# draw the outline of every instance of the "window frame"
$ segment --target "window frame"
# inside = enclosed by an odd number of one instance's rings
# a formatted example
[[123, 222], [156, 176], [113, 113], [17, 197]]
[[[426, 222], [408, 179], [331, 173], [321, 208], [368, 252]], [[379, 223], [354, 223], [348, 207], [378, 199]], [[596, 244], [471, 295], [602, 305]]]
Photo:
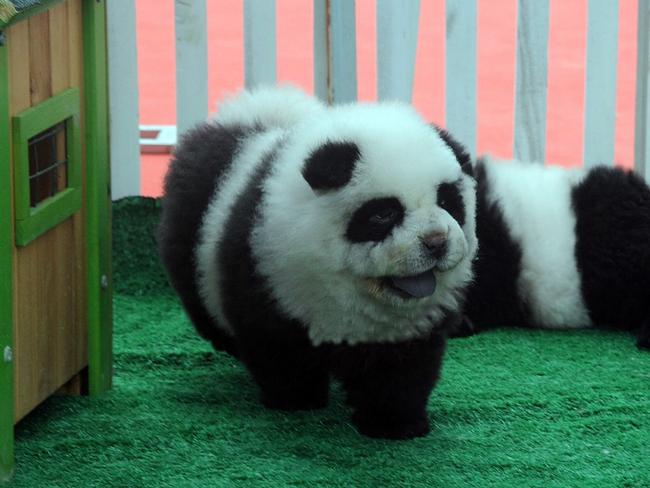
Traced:
[[[12, 132], [14, 175], [15, 239], [17, 246], [25, 246], [81, 209], [82, 205], [81, 176], [80, 94], [77, 88], [70, 88], [20, 113], [12, 118]], [[61, 122], [65, 123], [66, 139], [67, 173], [68, 181], [67, 188], [40, 202], [34, 207], [30, 207], [29, 156], [29, 140], [39, 134]]]

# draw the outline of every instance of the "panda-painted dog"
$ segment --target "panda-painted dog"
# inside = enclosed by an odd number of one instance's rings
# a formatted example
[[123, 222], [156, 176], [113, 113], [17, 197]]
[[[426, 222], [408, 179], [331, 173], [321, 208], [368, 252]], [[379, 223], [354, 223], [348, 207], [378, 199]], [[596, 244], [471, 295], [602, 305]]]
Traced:
[[354, 424], [362, 434], [384, 438], [408, 438], [425, 435], [430, 430], [425, 406], [439, 374], [447, 330], [459, 322], [466, 289], [472, 278], [472, 264], [478, 247], [475, 232], [475, 180], [463, 170], [470, 159], [449, 134], [426, 123], [409, 105], [395, 103], [356, 104], [328, 107], [292, 88], [264, 88], [237, 95], [223, 103], [214, 118], [196, 126], [181, 138], [165, 181], [163, 208], [158, 238], [161, 257], [171, 282], [197, 331], [217, 348], [230, 352], [246, 366], [260, 389], [262, 403], [269, 408], [291, 410], [325, 407], [331, 378], [337, 378], [345, 389]]
[[650, 188], [638, 174], [618, 168], [600, 166], [590, 169], [571, 169], [514, 161], [499, 161], [486, 157], [478, 161], [474, 169], [477, 185], [477, 232], [479, 248], [475, 264], [475, 279], [467, 294], [465, 329], [457, 332], [461, 335], [496, 326], [525, 326], [555, 329], [602, 327], [632, 330], [637, 336], [637, 346], [650, 349]]

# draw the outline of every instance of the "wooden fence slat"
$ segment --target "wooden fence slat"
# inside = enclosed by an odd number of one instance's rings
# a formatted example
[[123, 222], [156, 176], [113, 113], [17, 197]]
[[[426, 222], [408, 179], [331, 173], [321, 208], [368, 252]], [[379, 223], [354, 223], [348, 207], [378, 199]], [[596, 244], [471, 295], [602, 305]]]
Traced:
[[379, 100], [398, 100], [411, 103], [413, 85], [419, 21], [420, 0], [405, 0], [399, 3], [392, 0], [377, 0], [376, 10], [377, 26], [377, 92]]
[[329, 78], [330, 82], [329, 93], [329, 100], [333, 103], [344, 103], [357, 101], [357, 79], [355, 7], [355, 0], [329, 0], [329, 16], [330, 20], [329, 31], [329, 63], [330, 69]]
[[527, 161], [543, 162], [545, 157], [547, 80], [548, 44], [549, 10], [548, 0], [518, 0], [517, 29], [517, 51], [516, 67], [514, 153], [515, 158]]
[[136, 196], [140, 194], [140, 170], [138, 92], [136, 21], [135, 1], [125, 2], [107, 2], [107, 21], [110, 130], [111, 178], [112, 198], [117, 199], [128, 196]]
[[208, 88], [206, 0], [175, 0], [176, 73], [176, 85], [177, 127], [179, 135], [196, 123], [206, 118], [208, 113]]
[[244, 34], [245, 56], [245, 84], [248, 89], [261, 84], [274, 84], [276, 80], [276, 4], [275, 0], [244, 0]]
[[314, 89], [314, 94], [324, 102], [329, 102], [329, 75], [328, 42], [329, 38], [328, 33], [328, 6], [329, 0], [314, 0], [313, 5], [313, 46], [314, 52], [313, 59]]
[[635, 143], [635, 170], [645, 177], [646, 181], [650, 182], [650, 0], [639, 0], [638, 5], [637, 57], [636, 100]]
[[589, 0], [588, 9], [588, 26], [586, 60], [584, 147], [583, 161], [587, 167], [603, 164], [613, 165], [614, 159], [615, 136], [617, 62], [618, 32], [618, 0]]
[[473, 157], [476, 153], [477, 99], [477, 0], [446, 0], [446, 45], [445, 68], [445, 108], [446, 128], [465, 145]]

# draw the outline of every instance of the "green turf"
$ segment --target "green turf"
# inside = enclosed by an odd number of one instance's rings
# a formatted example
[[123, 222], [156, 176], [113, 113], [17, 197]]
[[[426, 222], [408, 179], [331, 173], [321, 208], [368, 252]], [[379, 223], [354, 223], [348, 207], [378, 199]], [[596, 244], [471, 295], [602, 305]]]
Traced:
[[557, 333], [540, 331], [504, 330], [450, 342], [442, 379], [429, 404], [433, 432], [426, 438], [402, 442], [377, 441], [359, 436], [351, 426], [339, 391], [335, 391], [329, 408], [316, 412], [287, 414], [265, 410], [257, 401], [257, 392], [245, 370], [228, 356], [214, 353], [193, 332], [169, 288], [156, 258], [152, 233], [160, 209], [154, 200], [130, 199], [114, 204], [115, 300], [115, 374], [113, 391], [100, 398], [54, 397], [17, 426], [17, 487], [134, 487], [301, 486], [556, 487], [650, 487], [650, 354], [637, 351], [630, 335], [589, 331]]

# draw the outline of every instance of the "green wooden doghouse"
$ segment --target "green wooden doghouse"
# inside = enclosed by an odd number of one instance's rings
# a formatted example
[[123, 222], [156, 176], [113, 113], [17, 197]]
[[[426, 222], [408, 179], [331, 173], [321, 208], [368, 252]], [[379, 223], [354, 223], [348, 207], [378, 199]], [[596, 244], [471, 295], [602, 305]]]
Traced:
[[10, 478], [14, 463], [13, 434], [15, 424], [53, 393], [96, 394], [109, 388], [111, 383], [111, 333], [110, 209], [105, 8], [104, 0], [0, 0], [0, 480]]

